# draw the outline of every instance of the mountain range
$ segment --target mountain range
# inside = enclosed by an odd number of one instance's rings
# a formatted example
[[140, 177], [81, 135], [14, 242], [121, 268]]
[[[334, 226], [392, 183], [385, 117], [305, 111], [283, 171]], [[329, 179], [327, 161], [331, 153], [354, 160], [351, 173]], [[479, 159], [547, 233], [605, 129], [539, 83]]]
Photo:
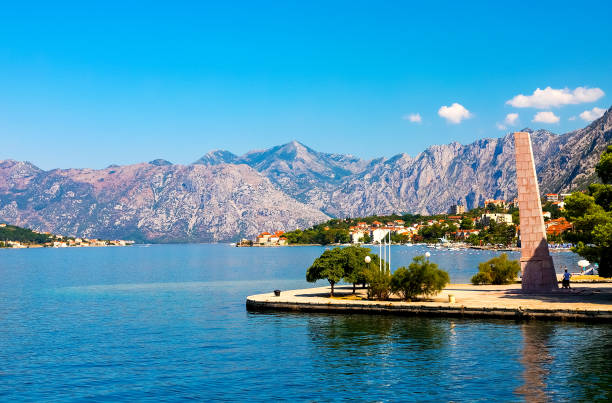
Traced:
[[[318, 152], [296, 141], [261, 151], [252, 151], [240, 156], [224, 150], [212, 150], [190, 165], [178, 165], [162, 159], [126, 166], [113, 165], [103, 169], [57, 169], [45, 171], [28, 162], [0, 160], [0, 221], [44, 231], [86, 237], [132, 239], [145, 242], [218, 242], [253, 236], [263, 230], [287, 230], [306, 227], [330, 218], [406, 212], [427, 214], [446, 212], [451, 204], [463, 204], [469, 208], [481, 205], [486, 198], [513, 198], [516, 193], [513, 136], [508, 134], [503, 137], [482, 139], [467, 145], [456, 143], [432, 146], [414, 157], [401, 153], [389, 158], [365, 160], [349, 155]], [[541, 192], [567, 192], [582, 188], [595, 179], [594, 167], [605, 147], [612, 142], [612, 108], [585, 128], [561, 135], [542, 130], [530, 131]]]

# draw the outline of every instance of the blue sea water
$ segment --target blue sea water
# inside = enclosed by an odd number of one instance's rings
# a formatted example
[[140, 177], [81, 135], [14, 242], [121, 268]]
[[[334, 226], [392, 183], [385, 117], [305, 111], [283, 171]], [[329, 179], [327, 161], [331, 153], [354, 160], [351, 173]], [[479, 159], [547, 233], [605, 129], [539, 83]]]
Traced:
[[[98, 248], [0, 250], [0, 401], [161, 401], [204, 400], [255, 401], [286, 400], [330, 401], [351, 399], [365, 401], [576, 401], [612, 401], [612, 325], [353, 315], [271, 313], [250, 313], [245, 310], [245, 296], [262, 292], [312, 286], [304, 280], [305, 269], [324, 249], [320, 247], [270, 248], [232, 248], [226, 245], [195, 245], [191, 244]], [[430, 250], [432, 259], [449, 272], [454, 282], [466, 282], [477, 270], [477, 263], [490, 258], [495, 252]], [[425, 253], [427, 248], [394, 246], [392, 266], [407, 265], [413, 255]], [[556, 263], [574, 268], [579, 256], [569, 253], [554, 253]]]

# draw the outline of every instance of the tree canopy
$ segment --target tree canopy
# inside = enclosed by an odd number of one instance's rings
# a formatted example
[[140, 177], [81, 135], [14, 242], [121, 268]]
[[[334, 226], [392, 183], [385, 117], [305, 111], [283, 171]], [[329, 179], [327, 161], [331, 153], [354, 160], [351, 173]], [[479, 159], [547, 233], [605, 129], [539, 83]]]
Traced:
[[338, 247], [333, 249], [324, 251], [322, 255], [317, 258], [307, 270], [306, 275], [306, 280], [309, 282], [315, 282], [321, 279], [327, 279], [331, 286], [331, 296], [333, 296], [334, 290], [334, 285], [342, 279], [344, 275], [344, 258], [341, 252], [341, 248]]
[[[321, 279], [327, 279], [331, 286], [331, 295], [333, 296], [335, 283], [336, 284], [342, 280], [353, 285], [353, 291], [355, 291], [355, 284], [368, 282], [367, 270], [379, 269], [379, 256], [371, 253], [370, 249], [358, 246], [350, 246], [345, 248], [338, 247], [324, 251], [322, 255], [316, 259], [306, 273], [306, 280], [310, 282], [314, 282]], [[366, 256], [370, 256], [370, 262], [366, 263]]]
[[47, 234], [38, 233], [26, 228], [22, 228], [17, 226], [11, 225], [7, 225], [0, 228], [0, 242], [16, 241], [18, 242], [32, 244], [42, 244], [53, 241], [54, 236]]
[[572, 232], [567, 235], [567, 239], [578, 244], [572, 250], [590, 261], [599, 265], [599, 274], [604, 277], [612, 277], [612, 184], [612, 146], [608, 146], [596, 167], [597, 173], [603, 183], [591, 184], [588, 190], [588, 194], [577, 192], [565, 199], [565, 215], [567, 219], [573, 222], [574, 228]]
[[442, 290], [450, 281], [448, 273], [438, 268], [437, 264], [431, 262], [423, 256], [415, 256], [408, 268], [400, 267], [394, 272], [390, 282], [391, 290], [396, 293], [399, 293], [404, 299], [409, 300], [419, 295], [423, 295], [427, 296], [436, 294]]
[[496, 285], [509, 284], [513, 283], [516, 279], [520, 270], [520, 263], [516, 260], [509, 260], [507, 253], [503, 253], [499, 256], [491, 259], [485, 262], [480, 263], [478, 267], [479, 270], [477, 274], [472, 277], [471, 282], [474, 284], [492, 284]]

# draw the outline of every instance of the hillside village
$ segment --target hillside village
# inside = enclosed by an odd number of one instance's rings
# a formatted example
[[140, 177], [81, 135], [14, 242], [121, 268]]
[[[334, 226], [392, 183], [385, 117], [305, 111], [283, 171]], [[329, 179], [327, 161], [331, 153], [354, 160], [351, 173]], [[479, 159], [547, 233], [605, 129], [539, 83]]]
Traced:
[[51, 247], [55, 248], [78, 247], [92, 247], [115, 246], [125, 246], [133, 244], [135, 241], [93, 239], [74, 237], [70, 237], [52, 234], [49, 232], [41, 232], [4, 223], [0, 223], [0, 248], [16, 248], [14, 249]]
[[[379, 217], [373, 216], [357, 219], [334, 219], [306, 230], [262, 232], [253, 240], [242, 239], [236, 246], [279, 246], [313, 244], [377, 244], [391, 241], [395, 243], [427, 243], [452, 242], [479, 246], [494, 245], [507, 247], [516, 245], [520, 237], [520, 228], [517, 200], [487, 199], [482, 207], [467, 211], [463, 205], [451, 205], [448, 214], [425, 217], [412, 215]], [[553, 245], [564, 241], [563, 234], [572, 229], [572, 224], [563, 217], [564, 201], [569, 194], [548, 193], [542, 198], [543, 212], [548, 239]]]

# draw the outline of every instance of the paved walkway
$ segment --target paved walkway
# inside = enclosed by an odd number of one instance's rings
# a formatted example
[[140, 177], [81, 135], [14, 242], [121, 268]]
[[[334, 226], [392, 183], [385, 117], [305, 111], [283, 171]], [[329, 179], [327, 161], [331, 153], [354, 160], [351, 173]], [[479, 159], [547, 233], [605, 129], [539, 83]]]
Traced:
[[[612, 284], [581, 284], [569, 290], [560, 290], [554, 293], [538, 295], [524, 294], [520, 292], [520, 284], [497, 286], [476, 286], [465, 284], [451, 284], [435, 297], [412, 302], [401, 301], [397, 298], [386, 301], [370, 301], [365, 299], [365, 290], [358, 289], [357, 298], [352, 298], [352, 287], [346, 286], [336, 287], [335, 298], [329, 298], [330, 287], [324, 287], [296, 290], [282, 291], [280, 297], [275, 297], [273, 293], [255, 295], [247, 297], [247, 305], [249, 309], [259, 310], [338, 311], [358, 311], [370, 313], [425, 314], [431, 315], [500, 317], [509, 318], [537, 318], [569, 320], [587, 320], [612, 322]], [[454, 295], [455, 303], [449, 302], [449, 295]]]

